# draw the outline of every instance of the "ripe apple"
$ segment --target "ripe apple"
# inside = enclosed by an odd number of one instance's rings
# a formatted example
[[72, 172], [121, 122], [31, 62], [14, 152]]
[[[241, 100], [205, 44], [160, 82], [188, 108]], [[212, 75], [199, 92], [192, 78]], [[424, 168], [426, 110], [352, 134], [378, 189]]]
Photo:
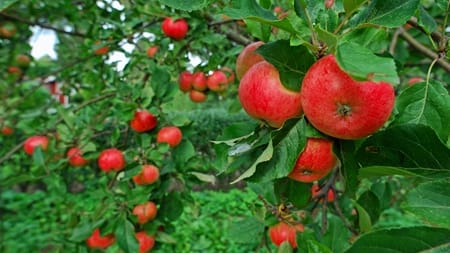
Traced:
[[334, 4], [334, 0], [325, 0], [324, 3], [326, 9], [330, 9]]
[[[313, 184], [311, 188], [311, 193], [313, 199], [318, 193], [319, 193], [320, 189], [319, 185], [317, 184]], [[335, 200], [335, 196], [334, 191], [330, 188], [327, 193], [327, 201], [329, 202], [333, 202]]]
[[157, 46], [151, 46], [147, 49], [146, 53], [148, 57], [153, 58], [159, 49], [159, 47]]
[[20, 75], [22, 72], [23, 71], [19, 68], [15, 66], [12, 66], [8, 67], [7, 71], [9, 72], [7, 73], [14, 74]]
[[235, 75], [232, 69], [228, 67], [222, 67], [221, 69], [227, 76], [227, 78], [228, 84], [233, 83], [235, 78]]
[[174, 21], [171, 17], [166, 17], [162, 23], [162, 30], [165, 35], [171, 38], [176, 40], [180, 40], [184, 38], [186, 35], [188, 31], [188, 23], [182, 18]]
[[144, 224], [152, 220], [156, 217], [157, 213], [157, 207], [155, 203], [151, 201], [148, 201], [148, 202], [141, 204], [136, 205], [133, 209], [132, 213], [137, 216], [138, 222], [140, 224]]
[[207, 87], [211, 90], [215, 92], [220, 92], [225, 90], [228, 85], [228, 79], [224, 72], [223, 72], [219, 70], [214, 70], [211, 75], [208, 76], [207, 81]]
[[189, 92], [189, 96], [192, 102], [200, 103], [206, 101], [207, 97], [206, 93], [202, 92], [203, 91], [192, 90]]
[[288, 176], [290, 178], [302, 182], [311, 182], [319, 180], [328, 175], [333, 168], [337, 165], [338, 161], [336, 156], [333, 152], [333, 143], [332, 141], [320, 138], [308, 138], [306, 144], [306, 145], [299, 155], [299, 156], [293, 169]]
[[31, 59], [28, 55], [22, 54], [18, 54], [15, 59], [16, 62], [19, 67], [23, 67], [24, 68], [28, 67], [31, 61]]
[[8, 126], [3, 126], [1, 130], [1, 133], [4, 135], [10, 135], [14, 133], [14, 132], [13, 128], [12, 128]]
[[122, 170], [125, 166], [125, 159], [122, 152], [120, 150], [113, 148], [109, 149], [107, 149], [102, 151], [99, 156], [98, 159], [98, 165], [100, 169], [106, 172], [114, 171], [118, 171]]
[[99, 228], [96, 228], [93, 232], [89, 238], [87, 238], [86, 242], [89, 248], [104, 249], [108, 247], [114, 243], [115, 242], [115, 238], [113, 234], [109, 234], [104, 236], [101, 236], [101, 234]]
[[275, 225], [270, 227], [268, 231], [270, 239], [275, 245], [280, 246], [284, 241], [288, 241], [292, 248], [297, 248], [296, 235], [297, 231], [299, 232], [303, 232], [304, 228], [303, 224], [291, 225], [284, 222], [279, 222], [279, 223]]
[[133, 175], [133, 180], [136, 184], [141, 185], [146, 185], [155, 183], [159, 178], [159, 168], [153, 165], [143, 165], [141, 172], [134, 176]]
[[23, 146], [24, 150], [28, 155], [32, 155], [36, 147], [40, 146], [43, 151], [47, 150], [47, 147], [49, 142], [48, 138], [49, 137], [36, 135], [37, 136], [32, 136], [26, 139]]
[[264, 58], [259, 54], [255, 52], [255, 50], [265, 43], [261, 41], [257, 41], [246, 46], [241, 52], [237, 58], [236, 63], [236, 74], [238, 79], [241, 80], [244, 75], [250, 67], [259, 62], [264, 60]]
[[410, 86], [411, 86], [415, 84], [416, 83], [425, 81], [424, 80], [424, 79], [420, 77], [412, 77], [408, 80], [407, 85]]
[[94, 44], [94, 46], [95, 44], [97, 49], [95, 49], [94, 54], [97, 55], [103, 55], [109, 52], [109, 48], [110, 49], [108, 45], [101, 46], [101, 44], [104, 44], [100, 41], [96, 41]]
[[86, 165], [88, 162], [87, 160], [83, 158], [81, 149], [77, 147], [73, 147], [69, 149], [67, 153], [67, 157], [69, 162], [72, 166], [78, 167]]
[[364, 81], [360, 82], [353, 79], [339, 67], [333, 55], [328, 55], [314, 63], [307, 72], [303, 80], [301, 91], [302, 106], [305, 115], [313, 126], [325, 134], [342, 139], [359, 139], [367, 136], [375, 132], [382, 127], [389, 117], [394, 106], [395, 96], [393, 86], [386, 82], [382, 82]]
[[146, 253], [148, 252], [154, 247], [155, 243], [155, 239], [153, 236], [149, 235], [144, 231], [139, 231], [141, 232], [137, 232], [135, 235], [139, 243], [139, 253]]
[[12, 23], [8, 23], [10, 22], [3, 24], [0, 28], [0, 37], [5, 38], [11, 38], [16, 34], [17, 30], [16, 26]]
[[248, 70], [240, 82], [238, 94], [241, 104], [244, 109], [251, 117], [262, 120], [272, 127], [279, 128], [283, 125], [286, 120], [302, 116], [301, 97], [300, 92], [291, 91], [284, 87], [280, 80], [278, 70], [272, 65], [265, 61], [263, 61], [256, 64]]
[[274, 13], [278, 14], [282, 13], [282, 8], [279, 6], [275, 6], [273, 10], [274, 12]]
[[182, 71], [184, 72], [181, 72], [178, 79], [180, 91], [187, 92], [191, 90], [192, 88], [193, 74], [187, 71]]
[[130, 122], [130, 127], [135, 131], [140, 133], [144, 132], [149, 131], [155, 128], [158, 122], [156, 117], [151, 113], [145, 110], [139, 110], [134, 113], [134, 117], [133, 118]]
[[171, 148], [175, 147], [181, 142], [182, 138], [182, 134], [181, 130], [177, 127], [173, 126], [169, 126], [161, 128], [157, 134], [157, 142], [160, 143], [168, 143]]
[[194, 73], [192, 77], [192, 86], [195, 90], [202, 91], [206, 90], [207, 88], [207, 79], [204, 73], [198, 71]]

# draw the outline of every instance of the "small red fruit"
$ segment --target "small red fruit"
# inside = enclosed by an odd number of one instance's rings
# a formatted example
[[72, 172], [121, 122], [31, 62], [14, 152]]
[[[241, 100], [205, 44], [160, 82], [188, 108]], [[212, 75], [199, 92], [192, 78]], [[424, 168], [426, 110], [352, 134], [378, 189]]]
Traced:
[[15, 59], [16, 62], [19, 67], [23, 67], [24, 68], [28, 67], [31, 61], [31, 59], [28, 55], [22, 54], [18, 54]]
[[134, 117], [133, 118], [130, 122], [130, 127], [135, 131], [140, 133], [144, 132], [149, 131], [155, 128], [157, 124], [157, 118], [151, 113], [145, 110], [139, 110], [134, 113]]
[[133, 177], [134, 182], [139, 185], [146, 185], [155, 183], [159, 178], [159, 168], [153, 165], [143, 165], [141, 172], [134, 176]]
[[333, 55], [329, 55], [322, 58], [313, 64], [306, 73], [302, 83], [301, 94], [302, 106], [306, 117], [313, 126], [322, 132], [326, 134], [337, 138], [350, 140], [362, 138], [372, 134], [382, 127], [389, 118], [394, 106], [395, 100], [395, 95], [393, 86], [386, 82], [362, 81], [356, 81], [339, 67]]
[[262, 120], [269, 125], [276, 128], [282, 127], [285, 121], [289, 119], [299, 117], [302, 115], [301, 99], [301, 93], [292, 91], [284, 87], [280, 80], [279, 73], [275, 67], [266, 61], [263, 61], [256, 64], [248, 70], [240, 82], [238, 93], [239, 99], [243, 108], [251, 117]]
[[184, 71], [180, 73], [178, 81], [179, 81], [179, 87], [181, 91], [186, 92], [190, 91], [192, 88], [193, 74], [187, 71]]
[[282, 12], [282, 8], [279, 6], [275, 6], [273, 10], [275, 12], [273, 13], [280, 14]]
[[109, 52], [109, 46], [107, 45], [100, 47], [98, 47], [98, 46], [102, 44], [102, 42], [98, 41], [97, 40], [94, 44], [97, 46], [96, 48], [97, 48], [94, 52], [95, 55], [103, 55]]
[[47, 137], [45, 136], [32, 136], [28, 138], [27, 138], [25, 142], [24, 143], [24, 150], [28, 155], [32, 155], [36, 147], [40, 146], [43, 151], [45, 151], [47, 148], [49, 141]]
[[220, 71], [221, 70], [217, 70], [212, 72], [212, 74], [208, 76], [207, 81], [207, 87], [211, 90], [215, 92], [220, 92], [225, 90], [228, 85], [228, 79], [224, 72]]
[[284, 241], [288, 241], [292, 248], [297, 248], [296, 235], [297, 231], [299, 232], [303, 232], [304, 228], [303, 224], [291, 225], [288, 224], [284, 222], [279, 222], [279, 223], [269, 228], [268, 232], [271, 240], [275, 245], [280, 246]]
[[118, 171], [122, 170], [125, 166], [125, 159], [122, 152], [120, 150], [113, 148], [109, 149], [107, 149], [102, 151], [99, 156], [98, 159], [98, 165], [100, 169], [106, 172], [113, 171]]
[[159, 48], [158, 46], [151, 46], [147, 49], [147, 53], [146, 51], [148, 57], [153, 58], [157, 52], [158, 52]]
[[77, 147], [73, 147], [69, 149], [67, 153], [67, 157], [69, 162], [72, 166], [78, 167], [86, 165], [88, 162], [87, 160], [83, 158], [81, 149]]
[[139, 243], [139, 253], [146, 253], [148, 252], [154, 247], [155, 243], [155, 239], [153, 236], [149, 235], [144, 231], [139, 231], [141, 232], [137, 232], [135, 235]]
[[17, 30], [16, 26], [12, 23], [4, 23], [0, 28], [0, 37], [7, 38], [11, 38], [16, 34]]
[[198, 103], [200, 103], [206, 101], [207, 97], [207, 96], [204, 92], [195, 90], [191, 90], [189, 93], [189, 98], [190, 96], [191, 101]]
[[235, 78], [235, 74], [231, 68], [227, 67], [222, 67], [221, 69], [227, 76], [228, 84], [233, 83]]
[[324, 3], [326, 9], [330, 9], [334, 4], [334, 0], [325, 0]]
[[137, 216], [139, 225], [140, 224], [144, 224], [152, 220], [156, 217], [157, 213], [157, 207], [155, 203], [151, 201], [149, 201], [143, 204], [139, 204], [134, 207], [132, 213]]
[[241, 80], [244, 75], [247, 71], [251, 67], [257, 63], [264, 60], [264, 58], [259, 54], [255, 52], [255, 50], [265, 43], [261, 41], [257, 41], [246, 46], [241, 52], [237, 58], [236, 63], [236, 74], [238, 79]]
[[302, 182], [311, 182], [319, 180], [329, 174], [331, 170], [335, 167], [338, 161], [337, 158], [333, 152], [333, 142], [325, 139], [317, 138], [308, 138], [304, 149], [300, 154], [292, 171], [288, 176], [290, 178]]
[[[313, 184], [311, 188], [311, 193], [313, 199], [316, 195], [317, 195], [320, 190], [320, 188], [318, 184]], [[335, 196], [334, 191], [330, 188], [327, 193], [327, 201], [329, 202], [333, 202], [335, 200]]]
[[184, 38], [186, 35], [188, 31], [188, 23], [183, 18], [173, 21], [171, 17], [166, 17], [162, 23], [162, 30], [165, 35], [171, 38], [176, 40], [180, 40]]
[[11, 127], [5, 126], [3, 127], [2, 127], [1, 131], [3, 135], [10, 135], [14, 133], [14, 131]]
[[109, 234], [104, 236], [101, 236], [99, 228], [96, 228], [91, 235], [86, 241], [87, 244], [89, 248], [104, 249], [110, 246], [115, 242], [115, 238], [113, 234]]
[[192, 86], [195, 90], [202, 91], [203, 91], [207, 89], [207, 79], [204, 73], [202, 72], [195, 72], [192, 77]]
[[177, 127], [173, 126], [169, 126], [161, 128], [157, 134], [157, 142], [160, 143], [168, 143], [172, 148], [176, 146], [181, 142], [182, 138], [182, 134], [181, 130]]
[[8, 72], [8, 73], [12, 74], [16, 74], [20, 75], [22, 73], [21, 69], [15, 66], [10, 66], [10, 68], [9, 66], [7, 70]]

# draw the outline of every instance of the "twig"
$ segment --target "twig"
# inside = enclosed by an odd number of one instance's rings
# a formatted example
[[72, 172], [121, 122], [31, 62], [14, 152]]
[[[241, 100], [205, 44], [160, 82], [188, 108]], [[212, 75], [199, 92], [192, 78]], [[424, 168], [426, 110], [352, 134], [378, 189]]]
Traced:
[[343, 222], [346, 227], [356, 236], [358, 235], [358, 231], [354, 228], [345, 216], [342, 211], [337, 201], [335, 201], [333, 202], [336, 212]]

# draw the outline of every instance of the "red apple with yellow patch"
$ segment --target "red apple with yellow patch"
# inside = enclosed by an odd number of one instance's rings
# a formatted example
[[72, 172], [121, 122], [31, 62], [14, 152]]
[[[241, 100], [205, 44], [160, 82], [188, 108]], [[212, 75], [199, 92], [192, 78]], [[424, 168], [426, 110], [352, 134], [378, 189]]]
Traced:
[[250, 44], [245, 47], [241, 52], [237, 58], [236, 63], [236, 74], [238, 79], [240, 80], [249, 69], [254, 65], [259, 62], [263, 61], [264, 59], [261, 55], [255, 52], [255, 50], [265, 43], [261, 41], [257, 41]]

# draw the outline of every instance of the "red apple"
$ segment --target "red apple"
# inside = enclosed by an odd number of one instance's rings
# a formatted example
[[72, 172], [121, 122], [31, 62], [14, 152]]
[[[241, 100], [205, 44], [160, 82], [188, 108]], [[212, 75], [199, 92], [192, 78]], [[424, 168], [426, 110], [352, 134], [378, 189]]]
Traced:
[[275, 6], [273, 10], [274, 12], [274, 13], [278, 14], [282, 13], [282, 8], [279, 6]]
[[147, 49], [146, 53], [149, 58], [153, 58], [159, 49], [159, 47], [157, 46], [151, 46]]
[[182, 139], [182, 134], [181, 130], [177, 127], [173, 126], [169, 126], [161, 128], [157, 134], [157, 142], [160, 143], [167, 143], [171, 146], [169, 147], [174, 147], [178, 145], [181, 141]]
[[208, 76], [207, 81], [207, 87], [211, 90], [215, 92], [220, 92], [225, 90], [228, 84], [228, 79], [224, 72], [223, 72], [219, 70], [215, 70], [212, 74]]
[[101, 236], [101, 234], [99, 228], [96, 228], [93, 232], [89, 238], [87, 238], [86, 242], [89, 248], [102, 249], [108, 248], [110, 246], [115, 242], [115, 238], [113, 234], [109, 234], [104, 236]]
[[155, 243], [155, 239], [153, 236], [149, 235], [144, 231], [139, 231], [141, 232], [137, 232], [135, 235], [139, 243], [139, 253], [146, 253], [148, 252], [154, 247]]
[[143, 165], [141, 172], [134, 176], [133, 175], [133, 180], [136, 184], [141, 185], [146, 185], [155, 183], [159, 178], [159, 168], [153, 165]]
[[227, 78], [228, 84], [233, 83], [235, 78], [235, 75], [232, 69], [228, 67], [222, 67], [221, 69], [227, 76]]
[[15, 59], [16, 62], [19, 67], [23, 67], [24, 68], [28, 67], [31, 61], [31, 59], [28, 55], [22, 54], [18, 54]]
[[389, 117], [394, 106], [395, 96], [393, 86], [386, 82], [382, 82], [364, 81], [360, 82], [353, 79], [339, 67], [333, 55], [328, 55], [314, 63], [307, 72], [303, 80], [301, 91], [301, 96], [304, 113], [312, 125], [325, 134], [342, 139], [359, 139], [372, 134], [382, 127]]
[[238, 79], [241, 80], [244, 75], [247, 71], [251, 67], [257, 63], [264, 60], [264, 58], [259, 54], [255, 52], [255, 50], [265, 43], [261, 41], [257, 41], [246, 46], [241, 52], [237, 58], [236, 63], [236, 74]]
[[280, 246], [283, 242], [288, 241], [292, 248], [297, 248], [296, 235], [297, 232], [303, 232], [304, 228], [303, 224], [291, 225], [284, 222], [279, 222], [279, 223], [275, 225], [270, 227], [268, 231], [270, 239], [275, 245]]
[[0, 37], [5, 38], [11, 38], [16, 34], [17, 30], [16, 26], [12, 23], [8, 23], [10, 22], [3, 24], [0, 28]]
[[9, 72], [7, 73], [14, 74], [20, 75], [22, 72], [23, 71], [19, 68], [15, 66], [12, 66], [8, 67], [7, 71]]
[[188, 23], [182, 18], [174, 21], [171, 17], [166, 17], [162, 23], [162, 30], [165, 35], [171, 38], [176, 40], [180, 40], [184, 38], [186, 35], [188, 31]]
[[130, 127], [135, 131], [140, 133], [152, 130], [153, 129], [157, 126], [157, 118], [151, 113], [145, 110], [139, 110], [134, 113], [134, 117], [133, 118], [130, 122]]
[[308, 138], [306, 144], [306, 145], [300, 154], [293, 169], [288, 176], [290, 178], [302, 182], [311, 182], [319, 180], [329, 174], [332, 169], [336, 166], [338, 161], [336, 156], [333, 152], [333, 142], [325, 139], [317, 138]]
[[178, 79], [180, 91], [187, 92], [191, 90], [192, 88], [193, 74], [187, 71], [182, 71], [184, 72], [181, 72]]
[[96, 45], [94, 52], [95, 55], [103, 55], [109, 52], [109, 47], [110, 46], [106, 45], [101, 46], [103, 43], [99, 41], [97, 41], [93, 44]]
[[334, 4], [334, 0], [325, 0], [324, 3], [326, 9], [330, 9]]
[[189, 96], [192, 102], [200, 103], [206, 101], [207, 97], [206, 93], [202, 92], [203, 91], [192, 90], [189, 92]]
[[[311, 188], [311, 193], [313, 199], [319, 193], [320, 189], [319, 185], [317, 184], [313, 184]], [[329, 202], [333, 202], [335, 200], [335, 196], [334, 191], [330, 188], [327, 193], [327, 201]]]
[[407, 85], [410, 86], [411, 86], [415, 84], [416, 83], [425, 81], [424, 80], [424, 79], [420, 77], [412, 77], [408, 80]]
[[69, 149], [67, 153], [67, 157], [69, 162], [72, 166], [78, 167], [86, 165], [88, 162], [87, 160], [83, 158], [81, 149], [77, 147], [73, 147]]
[[272, 65], [265, 61], [263, 61], [256, 64], [251, 68], [249, 69], [240, 82], [238, 94], [241, 104], [245, 111], [252, 117], [263, 121], [273, 127], [278, 128], [282, 126], [286, 120], [302, 116], [301, 97], [300, 92], [291, 91], [284, 87], [280, 80], [278, 70]]
[[49, 142], [48, 137], [44, 136], [31, 136], [25, 140], [24, 145], [23, 147], [25, 152], [29, 155], [32, 155], [36, 147], [40, 146], [43, 151], [45, 151], [47, 148]]
[[120, 150], [113, 148], [109, 149], [107, 149], [102, 151], [99, 156], [98, 159], [98, 165], [100, 169], [106, 172], [113, 171], [118, 171], [122, 170], [125, 166], [125, 159], [122, 152]]
[[141, 204], [136, 205], [133, 209], [132, 213], [137, 216], [138, 222], [140, 224], [144, 224], [152, 220], [156, 217], [157, 213], [157, 207], [155, 203], [151, 201], [148, 201], [148, 202]]
[[192, 86], [195, 90], [202, 91], [203, 91], [207, 89], [207, 79], [204, 73], [202, 72], [195, 72], [192, 77]]
[[14, 132], [13, 128], [12, 128], [8, 126], [4, 126], [3, 128], [2, 126], [1, 133], [4, 135], [10, 135], [14, 133]]

